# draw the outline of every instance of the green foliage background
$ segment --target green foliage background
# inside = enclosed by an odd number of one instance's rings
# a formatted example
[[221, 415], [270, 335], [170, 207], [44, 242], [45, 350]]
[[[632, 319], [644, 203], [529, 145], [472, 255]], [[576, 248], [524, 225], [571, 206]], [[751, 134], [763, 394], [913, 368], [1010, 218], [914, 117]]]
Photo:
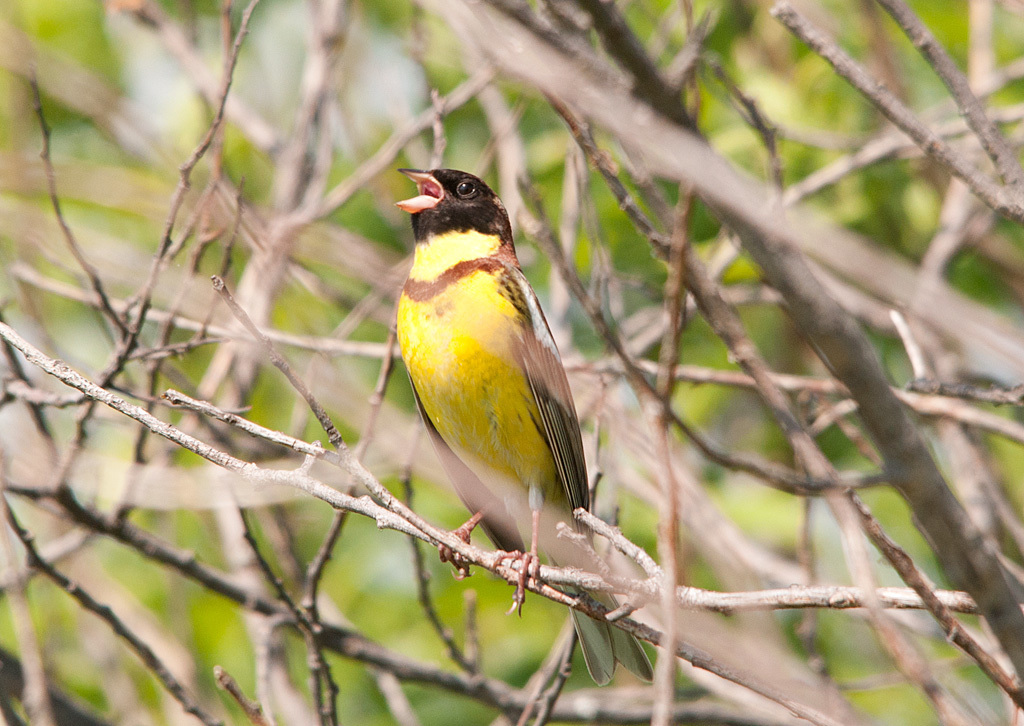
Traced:
[[[83, 290], [83, 279], [56, 227], [39, 156], [41, 137], [27, 78], [37, 68], [63, 215], [115, 299], [132, 295], [158, 246], [182, 163], [210, 124], [211, 109], [153, 31], [130, 13], [90, 0], [8, 0], [0, 5], [0, 301], [4, 319], [79, 371], [99, 371], [111, 352], [105, 322], [87, 304], [34, 283], [25, 271]], [[860, 96], [770, 17], [765, 3], [695, 1], [694, 14], [712, 18], [705, 52], [750, 97], [776, 129], [784, 184], [794, 183], [858, 147], [886, 124]], [[384, 342], [411, 237], [407, 219], [391, 202], [409, 195], [409, 181], [390, 170], [375, 176], [344, 205], [298, 233], [292, 259], [308, 278], [291, 273], [275, 299], [269, 326], [294, 335], [328, 338], [341, 326], [350, 340]], [[344, 45], [331, 90], [333, 147], [327, 187], [346, 181], [393, 132], [429, 105], [430, 88], [446, 94], [467, 78], [457, 40], [439, 20], [410, 2], [350, 2]], [[253, 694], [255, 655], [239, 607], [108, 539], [101, 538], [59, 564], [152, 638], [201, 700], [240, 724], [236, 707], [213, 684], [212, 669], [219, 664]], [[177, 707], [136, 659], [53, 585], [36, 577], [27, 590], [52, 681], [100, 713], [135, 723], [179, 723]], [[323, 591], [355, 629], [409, 657], [452, 667], [418, 606], [410, 548], [404, 537], [350, 516], [326, 573]], [[917, 265], [938, 229], [948, 175], [917, 156], [877, 163], [809, 197], [807, 205]], [[521, 687], [546, 656], [566, 620], [560, 606], [530, 597], [521, 619], [504, 616], [510, 588], [483, 573], [457, 584], [429, 552], [426, 562], [439, 614], [462, 641], [466, 593], [474, 592], [483, 672]], [[616, 284], [606, 311], [623, 329], [660, 303], [666, 273], [597, 176], [592, 175], [574, 262], [586, 282]], [[896, 672], [864, 619], [845, 611], [819, 613], [816, 642], [826, 670], [874, 723], [910, 725], [935, 721], [927, 701]], [[308, 5], [295, 0], [262, 0], [243, 46], [232, 89], [286, 138], [300, 88]], [[891, 81], [914, 110], [952, 117], [945, 88], [896, 28], [865, 2], [811, 3], [842, 46]], [[795, 560], [806, 502], [705, 462], [681, 438], [676, 442], [716, 504], [748, 537], [773, 553]], [[751, 392], [730, 387], [683, 385], [675, 402], [688, 421], [728, 447], [790, 463], [789, 447]], [[1020, 325], [1024, 236], [1016, 225], [996, 220], [983, 243], [965, 245], [947, 269], [950, 285]], [[530, 173], [550, 214], [559, 215], [570, 138], [552, 108], [512, 81], [495, 81], [515, 115]], [[381, 362], [374, 358], [326, 355], [285, 346], [352, 446], [358, 441]], [[700, 128], [715, 149], [755, 177], [768, 180], [767, 148], [706, 65], [697, 76]], [[333, 513], [319, 501], [291, 501], [275, 519], [263, 508], [254, 519], [263, 550], [287, 582], [315, 554]], [[229, 121], [223, 141], [222, 172], [256, 220], [274, 218], [276, 160]], [[156, 307], [167, 306], [187, 283], [193, 310], [215, 305], [205, 277], [226, 267], [229, 288], [235, 288], [253, 253], [242, 238], [226, 254], [228, 215], [194, 279], [185, 274], [193, 242], [173, 263], [156, 296]], [[130, 519], [214, 566], [229, 569], [214, 517], [199, 501], [193, 510], [136, 509]], [[777, 306], [743, 306], [748, 331], [769, 363], [780, 372], [823, 376], [822, 366]], [[262, 362], [243, 413], [249, 420], [308, 439], [325, 438], [278, 372]], [[494, 131], [475, 100], [444, 117], [445, 165], [477, 171], [494, 183]], [[411, 395], [401, 368], [384, 391], [390, 429], [370, 446], [368, 464], [395, 493], [404, 494], [396, 452], [417, 434]], [[947, 643], [917, 636], [943, 681], [982, 715], [1004, 714], [998, 691]], [[366, 667], [331, 655], [341, 723], [388, 724], [393, 720]], [[676, 2], [637, 0], [623, 5], [633, 30], [667, 62], [686, 41]], [[898, 495], [881, 488], [863, 495], [887, 530], [939, 584], [948, 586]], [[404, 689], [422, 724], [488, 723], [496, 716], [488, 706], [423, 685]], [[220, 72], [219, 3], [164, 0], [162, 11], [189, 33], [211, 72]], [[657, 512], [631, 487], [611, 485], [601, 515], [618, 505], [625, 534], [654, 553]], [[966, 3], [915, 2], [914, 8], [961, 64], [967, 63]], [[428, 519], [454, 527], [465, 513], [432, 468], [414, 475], [414, 506]], [[817, 501], [811, 526], [820, 581], [848, 583], [834, 524]], [[172, 386], [193, 394], [215, 354], [213, 342], [169, 359], [150, 394]], [[693, 318], [681, 338], [680, 363], [732, 369], [726, 350], [701, 319]], [[1019, 443], [981, 433], [1007, 497], [1019, 512], [1024, 464]], [[137, 433], [123, 421], [105, 417], [90, 427], [89, 449], [107, 460], [131, 460]], [[1014, 10], [996, 5], [994, 48], [998, 65], [1018, 59], [1024, 46], [1024, 22]], [[565, 318], [578, 359], [601, 362], [609, 353], [575, 303]], [[818, 439], [831, 460], [843, 470], [874, 470], [848, 437], [832, 426]], [[517, 242], [527, 275], [547, 305], [555, 272], [528, 238]], [[883, 330], [873, 338], [895, 385], [912, 376], [900, 341]], [[42, 540], [53, 540], [74, 527], [15, 498], [13, 506]], [[721, 275], [729, 289], [759, 288], [759, 270], [741, 253]], [[684, 581], [711, 590], [726, 586], [691, 544]], [[708, 257], [721, 230], [714, 218], [697, 204], [689, 232]], [[28, 435], [8, 408], [0, 410], [0, 439], [8, 461]], [[424, 165], [433, 141], [429, 131], [415, 137], [389, 167]], [[306, 684], [305, 653], [299, 638], [285, 638], [294, 682]], [[774, 614], [799, 659], [801, 612]], [[214, 172], [208, 158], [196, 170], [179, 225]], [[0, 646], [17, 651], [8, 601], [0, 602]], [[1003, 108], [1024, 102], [1019, 80], [1002, 88], [991, 102]], [[54, 415], [57, 440], [66, 441], [74, 429], [71, 415]], [[195, 457], [179, 451], [170, 461], [180, 473], [199, 468]], [[591, 686], [578, 655], [568, 691]], [[103, 468], [77, 482], [91, 500], [103, 477]], [[135, 691], [139, 712], [114, 699], [119, 688]], [[127, 385], [145, 381], [142, 362], [130, 364]], [[293, 535], [289, 551], [279, 545], [281, 521]], [[699, 685], [680, 680], [683, 697], [700, 695]], [[674, 205], [680, 190], [661, 183], [660, 192]], [[187, 417], [160, 407], [157, 415], [179, 423]], [[1019, 409], [990, 409], [1018, 421]], [[882, 584], [901, 584], [881, 566]], [[803, 142], [814, 134], [835, 148]], [[178, 330], [170, 340], [186, 342], [192, 333]], [[641, 354], [657, 361], [657, 345]]]

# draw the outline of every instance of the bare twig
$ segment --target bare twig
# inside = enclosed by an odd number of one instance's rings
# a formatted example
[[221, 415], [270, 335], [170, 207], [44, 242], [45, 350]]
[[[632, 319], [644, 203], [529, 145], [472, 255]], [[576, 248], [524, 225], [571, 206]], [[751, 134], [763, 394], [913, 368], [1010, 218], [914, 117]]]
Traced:
[[9, 525], [24, 546], [29, 566], [45, 575], [63, 590], [83, 608], [103, 620], [119, 638], [123, 640], [146, 667], [156, 677], [171, 696], [180, 703], [183, 709], [207, 726], [219, 726], [223, 723], [211, 715], [188, 693], [162, 660], [141, 637], [128, 628], [112, 610], [73, 582], [39, 555], [34, 543], [33, 536], [21, 526], [11, 511], [7, 509], [5, 514]]
[[[467, 673], [479, 673], [477, 659], [469, 653], [470, 648], [460, 648], [456, 642], [452, 630], [443, 623], [431, 597], [429, 585], [430, 576], [418, 541], [410, 538], [409, 542], [412, 551], [414, 568], [416, 577], [417, 597], [428, 621], [445, 646], [450, 659]], [[417, 427], [416, 445], [411, 447], [409, 459], [402, 478], [407, 504], [412, 507], [413, 489], [411, 485], [411, 472], [412, 456], [418, 449], [421, 428]]]
[[1016, 221], [1024, 221], [1024, 209], [1019, 200], [1009, 198], [1004, 189], [976, 169], [963, 155], [954, 150], [937, 134], [925, 125], [887, 89], [870, 76], [868, 72], [821, 31], [797, 11], [785, 0], [778, 0], [772, 8], [773, 15], [818, 54], [832, 65], [835, 71], [853, 85], [891, 121], [914, 140], [923, 151], [964, 181], [978, 197], [994, 210]]
[[272, 726], [271, 722], [265, 716], [259, 703], [248, 698], [241, 688], [230, 674], [219, 665], [214, 667], [214, 674], [217, 685], [229, 694], [242, 710], [249, 722], [255, 726]]
[[[11, 614], [16, 638], [24, 666], [24, 677], [23, 700], [25, 711], [31, 723], [43, 726], [56, 726], [55, 716], [48, 689], [42, 651], [38, 633], [32, 621], [32, 616], [26, 593], [27, 573], [19, 564], [16, 550], [9, 527], [4, 526], [0, 538], [6, 570], [9, 575], [10, 585], [5, 589], [10, 601]], [[6, 461], [0, 450], [0, 510], [6, 523], [11, 517], [7, 494]]]
[[680, 125], [693, 128], [693, 123], [683, 105], [678, 90], [664, 79], [660, 70], [651, 60], [643, 46], [630, 27], [616, 4], [597, 0], [579, 0], [579, 4], [590, 16], [605, 48], [633, 78], [633, 91], [638, 97], [647, 99], [660, 112]]
[[1015, 406], [1024, 405], [1024, 383], [1010, 388], [1003, 388], [996, 386], [987, 386], [983, 387], [965, 383], [940, 381], [923, 379], [916, 379], [907, 383], [906, 389], [913, 392], [999, 405], [1011, 405]]
[[[576, 633], [574, 628], [570, 628], [565, 640], [565, 644], [560, 653], [556, 652], [556, 656], [552, 661], [554, 668], [554, 676], [549, 687], [540, 695], [537, 701], [537, 716], [532, 726], [544, 726], [552, 716], [553, 710], [571, 672], [571, 660], [576, 644]], [[523, 712], [524, 716], [529, 713], [529, 708], [524, 708]], [[541, 683], [545, 682], [550, 679], [542, 678]]]
[[185, 162], [179, 168], [179, 181], [172, 196], [157, 252], [153, 257], [149, 271], [129, 306], [134, 308], [131, 315], [127, 316], [126, 333], [119, 342], [116, 352], [100, 380], [105, 385], [121, 367], [126, 357], [134, 350], [143, 324], [152, 301], [152, 294], [159, 276], [173, 247], [171, 236], [177, 216], [190, 186], [192, 172], [214, 142], [224, 118], [225, 109], [242, 43], [248, 32], [249, 22], [259, 0], [250, 0], [243, 12], [228, 61], [224, 64], [224, 72], [221, 81], [214, 116], [204, 135]]
[[[316, 554], [310, 562], [305, 573], [303, 602], [304, 606], [315, 614], [317, 610], [317, 593], [324, 570], [340, 534], [345, 518], [345, 512], [338, 511]], [[393, 352], [395, 344], [395, 330], [391, 327], [385, 344], [386, 352], [383, 358], [376, 385], [370, 400], [370, 413], [353, 455], [355, 459], [362, 459], [370, 443], [377, 416], [383, 403], [383, 393], [393, 369]]]
[[434, 111], [434, 117], [432, 125], [433, 143], [430, 160], [428, 168], [431, 169], [439, 168], [442, 164], [445, 149], [447, 145], [444, 129], [443, 119], [445, 111], [445, 103], [441, 96], [436, 89], [431, 89], [431, 104]]
[[304, 383], [295, 373], [287, 362], [276, 350], [269, 339], [256, 326], [227, 289], [223, 280], [218, 276], [212, 276], [213, 287], [220, 295], [234, 315], [260, 343], [270, 358], [272, 363], [285, 375], [289, 382], [304, 399], [310, 407], [331, 443], [338, 450], [346, 449], [347, 447], [329, 416]]
[[68, 247], [78, 264], [86, 275], [98, 303], [106, 318], [121, 335], [125, 335], [127, 331], [121, 318], [112, 308], [104, 286], [95, 267], [86, 258], [63, 214], [57, 190], [56, 177], [50, 153], [50, 129], [44, 114], [37, 80], [33, 69], [29, 79], [33, 97], [33, 106], [40, 125], [42, 140], [40, 155], [44, 165], [50, 202]]
[[440, 112], [447, 113], [463, 105], [476, 95], [493, 79], [494, 71], [489, 66], [479, 70], [435, 105], [425, 110], [404, 127], [395, 131], [387, 141], [348, 178], [327, 192], [316, 211], [316, 217], [325, 216], [345, 203], [354, 193], [363, 188], [368, 181], [386, 169], [395, 159], [409, 140], [434, 124], [434, 120]]
[[[576, 644], [575, 629], [567, 619], [551, 651], [541, 666], [531, 677], [524, 690], [527, 694], [528, 699], [516, 722], [516, 726], [526, 726], [535, 709], [538, 713], [533, 726], [538, 726], [545, 722], [570, 671], [571, 660]], [[545, 692], [544, 686], [552, 681], [552, 677], [556, 678]]]
[[930, 368], [926, 362], [920, 345], [917, 341], [905, 317], [898, 310], [890, 310], [890, 316], [903, 343], [912, 367], [915, 379], [922, 379], [927, 377]]
[[[688, 233], [688, 212], [692, 199], [685, 193], [678, 206], [669, 255], [669, 275], [665, 291], [664, 311], [668, 322], [663, 338], [656, 382], [657, 395], [651, 397], [648, 408], [648, 418], [653, 429], [662, 495], [666, 506], [659, 516], [658, 529], [658, 548], [662, 571], [662, 609], [665, 626], [664, 636], [669, 649], [674, 651], [680, 636], [679, 615], [674, 600], [679, 574], [680, 489], [672, 460], [669, 429], [671, 417], [667, 415], [676, 383], [672, 373], [678, 357], [679, 342], [682, 331], [686, 292], [691, 272], [687, 264], [687, 257], [692, 250]], [[657, 663], [654, 676], [655, 698], [652, 726], [668, 726], [671, 722], [671, 706], [674, 699], [677, 664], [675, 659], [661, 658]]]
[[[139, 21], [156, 29], [161, 41], [182, 67], [208, 104], [215, 107], [222, 100], [222, 86], [203, 61], [201, 54], [180, 27], [170, 18], [159, 4], [150, 0], [141, 1], [135, 15]], [[266, 152], [272, 152], [278, 149], [281, 143], [280, 133], [241, 98], [231, 97], [224, 106], [227, 115], [256, 147]]]
[[[786, 188], [783, 199], [787, 205], [792, 205], [836, 183], [854, 173], [882, 161], [898, 158], [912, 158], [925, 155], [917, 143], [898, 130], [889, 129], [864, 142], [856, 144], [855, 150], [827, 164]], [[947, 139], [962, 136], [970, 131], [965, 121], [956, 118], [933, 125], [934, 132], [942, 138]], [[1018, 105], [993, 109], [990, 113], [994, 120], [1002, 124], [1018, 123], [1024, 115], [1024, 106]]]
[[[264, 335], [274, 343], [322, 353], [326, 355], [349, 355], [380, 359], [386, 352], [383, 343], [376, 342], [341, 340], [330, 338], [296, 335], [279, 330], [264, 330]], [[210, 338], [236, 341], [244, 338], [244, 334], [230, 327], [212, 324], [156, 308], [150, 308], [146, 318], [155, 323], [172, 326], [177, 329], [207, 334]], [[92, 305], [91, 297], [77, 288], [43, 276], [20, 262], [16, 262], [7, 270], [14, 278], [67, 299]], [[114, 310], [120, 314], [130, 309], [132, 302], [112, 297], [111, 303]]]
[[993, 681], [1009, 695], [1019, 708], [1024, 708], [1024, 687], [1020, 678], [1002, 667], [997, 660], [977, 643], [935, 595], [935, 588], [926, 575], [919, 570], [904, 550], [886, 535], [865, 505], [854, 495], [852, 500], [861, 519], [864, 530], [875, 545], [921, 598], [943, 629], [948, 639], [969, 655]]
[[287, 607], [302, 635], [306, 647], [309, 670], [310, 691], [322, 726], [336, 726], [337, 722], [336, 702], [338, 690], [336, 683], [325, 661], [319, 635], [320, 630], [318, 624], [312, 620], [310, 611], [299, 606], [289, 594], [283, 582], [273, 569], [262, 553], [243, 510], [239, 509], [243, 527], [243, 536], [255, 557], [256, 562], [265, 579], [271, 584], [279, 599]]
[[877, 0], [903, 30], [914, 45], [922, 54], [951, 93], [959, 108], [989, 156], [995, 164], [1005, 183], [1009, 185], [1018, 199], [1024, 190], [1024, 172], [1015, 152], [986, 113], [981, 103], [972, 90], [967, 77], [957, 66], [953, 59], [915, 13], [901, 0]]

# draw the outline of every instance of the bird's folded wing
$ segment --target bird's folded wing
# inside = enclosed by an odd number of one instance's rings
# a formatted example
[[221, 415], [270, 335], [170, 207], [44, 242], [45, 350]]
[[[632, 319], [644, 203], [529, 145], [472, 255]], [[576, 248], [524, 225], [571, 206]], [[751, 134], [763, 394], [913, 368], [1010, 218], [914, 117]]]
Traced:
[[523, 331], [518, 352], [519, 363], [523, 368], [540, 413], [544, 436], [552, 452], [560, 480], [570, 507], [589, 509], [589, 495], [584, 454], [579, 425], [566, 375], [551, 333], [535, 294], [518, 269], [513, 276], [526, 302], [529, 320]]

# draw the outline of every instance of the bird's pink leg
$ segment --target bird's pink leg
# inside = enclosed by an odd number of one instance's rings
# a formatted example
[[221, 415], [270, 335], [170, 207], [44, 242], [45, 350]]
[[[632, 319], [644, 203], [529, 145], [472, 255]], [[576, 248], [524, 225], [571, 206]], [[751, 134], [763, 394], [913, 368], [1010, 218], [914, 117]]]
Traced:
[[519, 553], [512, 559], [519, 558], [521, 562], [521, 566], [511, 608], [507, 611], [507, 615], [517, 611], [520, 615], [525, 598], [526, 584], [531, 576], [536, 579], [539, 566], [538, 549], [538, 540], [540, 520], [540, 509], [535, 509], [532, 513], [532, 524], [531, 543], [529, 551], [524, 553]]

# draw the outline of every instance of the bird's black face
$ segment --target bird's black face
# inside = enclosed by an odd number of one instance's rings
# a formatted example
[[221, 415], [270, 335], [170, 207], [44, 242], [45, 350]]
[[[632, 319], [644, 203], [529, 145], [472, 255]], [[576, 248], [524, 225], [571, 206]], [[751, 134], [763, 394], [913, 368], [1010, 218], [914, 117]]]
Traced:
[[399, 170], [418, 183], [419, 196], [396, 203], [399, 207], [412, 214], [412, 225], [417, 242], [425, 242], [432, 236], [452, 232], [473, 231], [500, 236], [503, 241], [512, 242], [511, 229], [507, 214], [499, 198], [480, 178], [466, 172], [448, 169], [425, 171], [403, 169]]

